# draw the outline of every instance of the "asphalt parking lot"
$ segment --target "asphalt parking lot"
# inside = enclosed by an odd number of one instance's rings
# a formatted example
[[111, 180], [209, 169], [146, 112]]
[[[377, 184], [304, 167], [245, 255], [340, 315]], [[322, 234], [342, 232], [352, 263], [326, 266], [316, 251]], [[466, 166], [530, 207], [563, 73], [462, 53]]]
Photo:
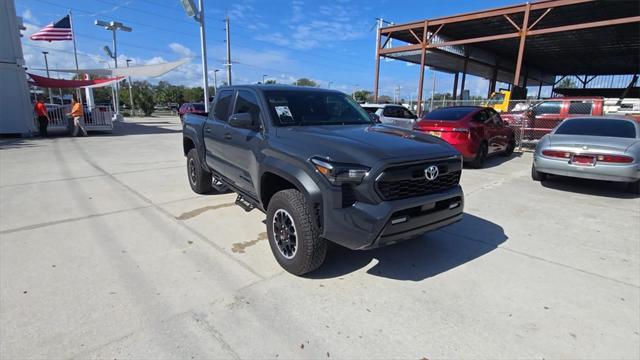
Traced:
[[640, 199], [625, 192], [624, 185], [565, 179], [536, 184], [530, 178], [531, 153], [491, 159], [483, 170], [464, 169], [462, 183], [467, 198], [464, 221], [410, 242], [362, 253], [333, 247], [323, 268], [302, 279], [284, 272], [274, 260], [265, 237], [264, 215], [258, 211], [246, 213], [234, 204], [234, 194], [199, 196], [191, 192], [187, 183], [179, 121], [172, 117], [155, 117], [122, 124], [112, 133], [82, 138], [0, 139], [0, 359], [42, 358], [364, 358], [370, 359], [403, 358], [531, 358], [636, 359], [640, 357]]

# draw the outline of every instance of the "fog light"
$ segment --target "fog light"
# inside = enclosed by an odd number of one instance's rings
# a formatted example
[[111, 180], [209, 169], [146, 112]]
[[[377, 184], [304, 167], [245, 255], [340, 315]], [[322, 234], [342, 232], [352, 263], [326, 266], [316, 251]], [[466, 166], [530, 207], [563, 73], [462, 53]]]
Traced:
[[393, 225], [406, 222], [407, 221], [407, 217], [403, 217], [401, 218], [393, 219], [391, 220], [391, 224]]
[[449, 209], [454, 209], [460, 206], [460, 202], [459, 201], [455, 201], [457, 202], [452, 203], [449, 205]]

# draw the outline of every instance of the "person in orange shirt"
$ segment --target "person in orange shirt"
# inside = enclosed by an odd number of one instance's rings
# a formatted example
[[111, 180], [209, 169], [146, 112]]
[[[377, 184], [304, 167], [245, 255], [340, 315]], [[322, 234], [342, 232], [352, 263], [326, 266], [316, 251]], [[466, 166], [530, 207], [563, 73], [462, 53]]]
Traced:
[[38, 97], [34, 106], [34, 111], [37, 117], [39, 128], [39, 133], [40, 137], [47, 137], [48, 135], [47, 130], [49, 119], [48, 111], [41, 97]]
[[80, 130], [83, 136], [87, 136], [87, 132], [82, 125], [83, 121], [84, 121], [83, 110], [82, 104], [78, 100], [76, 95], [73, 95], [72, 102], [72, 107], [71, 112], [66, 115], [73, 117], [74, 126], [73, 135], [74, 137], [78, 135], [78, 131]]

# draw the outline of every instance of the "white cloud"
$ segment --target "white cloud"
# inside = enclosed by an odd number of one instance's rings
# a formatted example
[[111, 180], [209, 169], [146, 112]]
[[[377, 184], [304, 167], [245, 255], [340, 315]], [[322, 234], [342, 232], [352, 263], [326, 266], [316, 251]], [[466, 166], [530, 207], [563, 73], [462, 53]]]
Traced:
[[169, 46], [170, 49], [177, 54], [182, 56], [185, 57], [191, 58], [195, 56], [195, 54], [192, 50], [181, 44], [177, 43], [170, 43]]
[[294, 0], [291, 4], [289, 17], [284, 17], [284, 26], [273, 32], [264, 32], [255, 36], [255, 39], [294, 49], [331, 48], [335, 42], [349, 41], [362, 38], [367, 35], [365, 31], [367, 24], [361, 21], [355, 21], [351, 18], [351, 14], [358, 13], [357, 7], [335, 3], [314, 3], [305, 3], [300, 0]]
[[31, 10], [29, 9], [25, 9], [27, 10], [23, 11], [22, 16], [23, 20], [26, 22], [38, 23], [39, 22], [33, 15]]

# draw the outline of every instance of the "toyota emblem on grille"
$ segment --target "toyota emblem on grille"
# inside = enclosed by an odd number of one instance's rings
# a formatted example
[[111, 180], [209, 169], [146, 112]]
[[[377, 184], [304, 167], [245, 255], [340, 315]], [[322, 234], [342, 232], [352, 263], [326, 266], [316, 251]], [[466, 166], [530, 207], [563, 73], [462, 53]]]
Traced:
[[433, 165], [431, 166], [430, 166], [424, 170], [425, 178], [430, 181], [431, 181], [435, 180], [438, 176], [439, 174], [439, 170], [437, 166]]

